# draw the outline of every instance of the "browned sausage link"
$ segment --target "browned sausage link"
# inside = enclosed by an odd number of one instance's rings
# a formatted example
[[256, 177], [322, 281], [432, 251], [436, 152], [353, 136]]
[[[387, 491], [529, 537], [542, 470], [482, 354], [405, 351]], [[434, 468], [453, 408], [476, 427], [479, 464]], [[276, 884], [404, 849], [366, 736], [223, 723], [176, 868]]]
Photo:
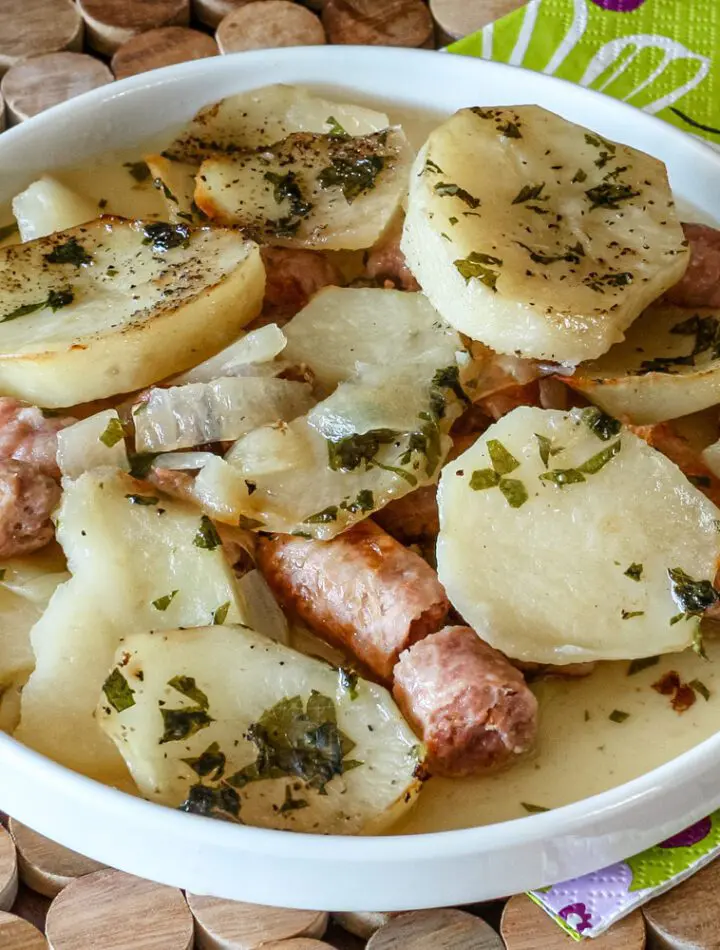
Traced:
[[57, 432], [78, 420], [71, 417], [46, 417], [40, 409], [21, 402], [11, 397], [0, 397], [0, 459], [12, 459], [33, 464], [46, 474], [59, 478], [60, 474], [56, 459], [57, 445]]
[[372, 281], [383, 285], [388, 282], [397, 289], [411, 292], [420, 290], [420, 286], [407, 265], [405, 257], [400, 248], [402, 231], [401, 222], [392, 228], [368, 254], [364, 269], [364, 275]]
[[402, 654], [394, 672], [393, 695], [401, 710], [426, 745], [430, 772], [450, 777], [462, 777], [506, 766], [532, 747], [537, 733], [537, 702], [520, 672], [500, 653], [482, 641], [469, 626], [449, 626], [415, 644]]
[[310, 628], [329, 641], [339, 644], [353, 654], [380, 679], [388, 681], [402, 649], [441, 627], [449, 609], [449, 603], [435, 572], [420, 556], [406, 549], [370, 520], [364, 520], [329, 542], [279, 535], [259, 539], [257, 551], [258, 565], [275, 594], [284, 606], [298, 614]]
[[38, 466], [15, 460], [0, 461], [0, 559], [28, 554], [44, 546], [51, 541], [55, 530], [49, 517], [60, 499], [60, 487], [54, 479], [40, 470]]
[[282, 325], [303, 308], [317, 291], [328, 285], [340, 285], [344, 283], [341, 272], [325, 255], [316, 251], [270, 247], [262, 247], [261, 254], [266, 270], [266, 287], [262, 313], [249, 327], [254, 328], [273, 322]]
[[682, 279], [666, 293], [666, 299], [678, 305], [688, 307], [720, 307], [720, 230], [701, 224], [683, 223], [683, 229], [690, 248], [690, 260], [686, 271]]

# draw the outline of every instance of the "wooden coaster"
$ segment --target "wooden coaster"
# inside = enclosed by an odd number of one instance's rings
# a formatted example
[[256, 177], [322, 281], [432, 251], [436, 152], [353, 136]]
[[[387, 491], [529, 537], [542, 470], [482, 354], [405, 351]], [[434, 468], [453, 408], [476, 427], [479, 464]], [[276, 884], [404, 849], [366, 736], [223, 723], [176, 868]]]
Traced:
[[171, 26], [151, 30], [134, 37], [120, 47], [112, 58], [111, 67], [116, 79], [122, 79], [129, 76], [182, 62], [214, 56], [218, 54], [218, 47], [213, 38], [202, 32], [183, 27]]
[[439, 44], [444, 45], [470, 34], [522, 6], [525, 0], [429, 0], [430, 10], [436, 25]]
[[497, 933], [484, 921], [463, 911], [448, 909], [402, 913], [374, 934], [367, 945], [367, 950], [504, 950], [503, 944]]
[[[567, 936], [545, 911], [524, 895], [517, 895], [509, 900], [503, 911], [500, 928], [507, 950], [567, 950], [572, 943]], [[644, 950], [646, 943], [646, 934], [644, 920], [640, 911], [635, 911], [604, 934], [592, 940], [591, 944], [592, 950]]]
[[718, 908], [718, 894], [720, 890], [720, 862], [716, 860], [676, 887], [647, 904], [643, 909], [648, 931], [648, 938], [652, 947], [658, 950], [720, 950], [720, 912]]
[[192, 10], [194, 18], [200, 23], [213, 29], [217, 28], [222, 19], [235, 11], [251, 2], [257, 2], [257, 0], [192, 0]]
[[76, 0], [85, 22], [87, 39], [90, 46], [98, 52], [105, 55], [111, 55], [122, 45], [138, 34], [160, 27], [173, 25], [184, 26], [189, 25], [190, 9], [190, 0]]
[[7, 911], [11, 909], [17, 895], [19, 881], [16, 850], [12, 837], [3, 826], [0, 830], [0, 911]]
[[54, 897], [66, 886], [75, 879], [100, 870], [106, 866], [57, 844], [11, 818], [9, 824], [9, 829], [16, 845], [20, 878], [32, 890], [49, 897]]
[[232, 901], [187, 893], [186, 898], [195, 920], [197, 945], [200, 950], [254, 950], [269, 943], [298, 938], [321, 938], [327, 929], [328, 913], [277, 908]]
[[48, 945], [42, 933], [31, 924], [19, 917], [5, 912], [0, 912], [0, 947], [4, 950], [47, 950]]
[[72, 0], [0, 0], [0, 75], [16, 63], [33, 56], [64, 50], [82, 50], [83, 22], [76, 5]]
[[376, 931], [390, 922], [395, 915], [387, 912], [339, 912], [331, 914], [334, 922], [348, 932], [365, 940], [369, 939]]
[[50, 899], [33, 891], [25, 885], [20, 883], [17, 896], [12, 908], [12, 914], [22, 918], [31, 924], [42, 933], [44, 933], [47, 914], [51, 903]]
[[102, 62], [86, 54], [67, 52], [45, 54], [13, 66], [3, 77], [0, 89], [5, 100], [9, 124], [17, 124], [53, 106], [89, 90], [105, 85], [113, 80], [112, 72]]
[[47, 915], [46, 934], [51, 950], [156, 950], [190, 950], [193, 945], [193, 920], [181, 892], [176, 889], [156, 884], [107, 868], [77, 879], [68, 885], [54, 900]]
[[323, 8], [322, 19], [329, 41], [334, 44], [380, 45], [404, 47], [434, 47], [434, 32], [433, 21], [427, 6], [420, 0], [329, 0]]
[[306, 45], [323, 45], [326, 41], [324, 30], [319, 18], [309, 10], [287, 0], [256, 0], [243, 6], [224, 18], [218, 27], [216, 37], [221, 52], [225, 54], [255, 49]]

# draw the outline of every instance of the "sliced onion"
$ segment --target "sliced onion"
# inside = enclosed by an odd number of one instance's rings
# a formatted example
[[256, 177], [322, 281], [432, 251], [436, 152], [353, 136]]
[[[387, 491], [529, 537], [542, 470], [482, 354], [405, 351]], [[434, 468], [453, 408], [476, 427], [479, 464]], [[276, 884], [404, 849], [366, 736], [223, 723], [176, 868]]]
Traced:
[[278, 642], [289, 645], [290, 641], [290, 635], [288, 622], [265, 579], [259, 571], [254, 569], [243, 576], [238, 582], [238, 586], [244, 599], [247, 612], [248, 624], [251, 628]]
[[705, 448], [702, 452], [702, 458], [706, 466], [716, 477], [720, 478], [720, 440]]
[[75, 479], [85, 472], [95, 468], [108, 466], [128, 471], [130, 467], [127, 454], [121, 420], [116, 410], [108, 409], [86, 418], [59, 431], [57, 435], [57, 463], [63, 475]]
[[161, 469], [183, 471], [192, 471], [202, 469], [212, 459], [216, 456], [210, 452], [190, 452], [180, 452], [164, 453], [158, 456], [154, 461], [152, 467]]
[[70, 574], [64, 570], [64, 558], [38, 555], [34, 557], [16, 558], [2, 562], [2, 586], [18, 596], [41, 608], [46, 607], [52, 595], [59, 585], [70, 579]]
[[232, 441], [256, 427], [282, 420], [289, 421], [306, 412], [314, 403], [308, 384], [272, 378], [240, 378], [224, 377], [208, 383], [194, 383], [166, 389], [153, 389], [145, 402], [140, 404], [134, 413], [137, 452], [169, 451], [219, 441]]
[[217, 378], [239, 375], [247, 375], [241, 370], [252, 369], [251, 364], [261, 364], [270, 362], [288, 345], [285, 335], [276, 324], [269, 324], [250, 332], [214, 356], [172, 380], [173, 385], [182, 385], [190, 383], [209, 382]]

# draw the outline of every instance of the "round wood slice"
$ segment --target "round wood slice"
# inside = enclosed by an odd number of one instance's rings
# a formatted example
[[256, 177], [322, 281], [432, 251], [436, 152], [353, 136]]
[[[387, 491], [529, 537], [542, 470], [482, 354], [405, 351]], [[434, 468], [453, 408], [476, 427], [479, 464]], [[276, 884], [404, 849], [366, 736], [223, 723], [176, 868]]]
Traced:
[[381, 927], [390, 922], [395, 915], [391, 913], [383, 912], [339, 912], [332, 915], [334, 922], [348, 932], [363, 939], [367, 940]]
[[46, 934], [51, 950], [144, 950], [191, 950], [193, 943], [193, 920], [181, 892], [176, 889], [156, 884], [110, 869], [105, 869], [75, 880], [56, 897], [51, 906], [46, 920]]
[[647, 904], [643, 909], [648, 931], [649, 944], [658, 950], [720, 950], [720, 863], [716, 860], [676, 887]]
[[[507, 950], [567, 950], [572, 943], [567, 936], [545, 911], [524, 895], [519, 895], [510, 899], [504, 908], [501, 923], [501, 931]], [[637, 910], [614, 926], [604, 934], [592, 940], [589, 945], [594, 950], [644, 950], [646, 943], [646, 933], [642, 913]]]
[[68, 99], [113, 81], [113, 77], [108, 67], [98, 60], [86, 54], [62, 52], [43, 55], [15, 65], [3, 77], [0, 89], [5, 100], [8, 124], [16, 124]]
[[284, 940], [267, 944], [262, 944], [262, 950], [335, 950], [330, 944], [309, 938], [294, 938], [289, 940]]
[[439, 42], [443, 44], [451, 42], [478, 30], [524, 4], [525, 0], [429, 0], [430, 9], [436, 24]]
[[51, 52], [82, 49], [83, 22], [76, 5], [72, 0], [0, 0], [0, 76], [15, 63], [27, 58]]
[[221, 52], [225, 54], [254, 49], [324, 44], [326, 39], [324, 30], [319, 18], [309, 10], [287, 0], [257, 0], [243, 6], [224, 18], [218, 27], [216, 37]]
[[105, 866], [57, 844], [11, 818], [8, 828], [14, 839], [17, 851], [20, 878], [32, 890], [48, 897], [54, 897], [73, 880], [101, 869]]
[[197, 945], [200, 950], [254, 950], [269, 943], [303, 937], [312, 938], [321, 938], [327, 929], [328, 917], [327, 913], [277, 908], [232, 901], [187, 893], [186, 897], [196, 923], [196, 935]]
[[216, 29], [223, 18], [251, 2], [257, 2], [257, 0], [192, 0], [192, 9], [194, 18], [199, 22], [208, 27]]
[[0, 911], [10, 911], [17, 895], [19, 881], [16, 851], [14, 842], [10, 834], [4, 827], [0, 827]]
[[85, 21], [87, 38], [90, 46], [98, 52], [105, 55], [111, 55], [121, 46], [134, 36], [152, 29], [171, 25], [188, 26], [190, 16], [190, 0], [77, 0], [78, 6]]
[[171, 26], [151, 30], [134, 37], [120, 47], [112, 58], [111, 68], [117, 80], [129, 76], [182, 62], [214, 56], [218, 54], [218, 48], [213, 38], [204, 33], [184, 27]]
[[43, 934], [31, 924], [19, 917], [5, 912], [0, 912], [0, 947], [4, 950], [47, 950], [48, 945]]
[[434, 32], [433, 21], [427, 6], [420, 0], [328, 0], [323, 9], [322, 19], [329, 41], [336, 44], [380, 45], [404, 47], [434, 46]]
[[47, 914], [51, 902], [49, 898], [39, 894], [20, 882], [17, 896], [12, 908], [12, 913], [31, 923], [35, 928], [44, 933]]
[[400, 914], [374, 934], [367, 945], [367, 950], [504, 950], [503, 943], [495, 931], [483, 920], [465, 912], [451, 909], [444, 909]]

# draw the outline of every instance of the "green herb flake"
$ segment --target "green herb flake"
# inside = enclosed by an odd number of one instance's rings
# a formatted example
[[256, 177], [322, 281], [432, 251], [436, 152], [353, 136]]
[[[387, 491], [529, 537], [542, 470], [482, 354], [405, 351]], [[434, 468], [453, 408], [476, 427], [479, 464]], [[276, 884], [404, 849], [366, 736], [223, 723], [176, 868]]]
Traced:
[[182, 812], [209, 817], [240, 821], [239, 816], [241, 804], [239, 796], [235, 790], [225, 785], [221, 785], [217, 787], [207, 786], [199, 783], [189, 787], [187, 799], [178, 807]]
[[340, 508], [351, 513], [364, 513], [374, 510], [375, 504], [374, 495], [371, 489], [360, 489], [354, 501], [342, 501]]
[[503, 263], [502, 259], [483, 253], [473, 252], [465, 258], [457, 259], [453, 262], [455, 267], [467, 283], [473, 278], [479, 280], [493, 291], [497, 292], [496, 284], [499, 277], [499, 272], [492, 269], [492, 265], [500, 267]]
[[476, 491], [489, 489], [498, 486], [501, 477], [492, 469], [488, 468], [474, 471], [471, 476], [469, 485], [471, 489]]
[[477, 209], [481, 204], [480, 199], [472, 195], [465, 189], [454, 183], [439, 182], [434, 185], [434, 192], [441, 197], [457, 197], [472, 209]]
[[327, 508], [310, 516], [303, 521], [304, 524], [324, 524], [337, 521], [338, 511], [338, 506], [328, 506]]
[[212, 521], [206, 515], [202, 515], [200, 521], [200, 525], [194, 537], [193, 542], [194, 546], [206, 550], [212, 551], [221, 545], [221, 539]]
[[349, 157], [332, 157], [331, 165], [322, 170], [317, 177], [317, 183], [321, 188], [326, 189], [336, 187], [340, 188], [347, 203], [350, 204], [356, 199], [374, 187], [377, 179], [385, 166], [385, 158], [378, 155], [356, 155]]
[[147, 181], [151, 175], [150, 169], [144, 161], [122, 163], [124, 168], [125, 167], [136, 182], [141, 183]]
[[643, 611], [628, 611], [622, 608], [621, 615], [621, 619], [625, 620], [644, 615], [646, 613]]
[[209, 777], [213, 781], [219, 781], [223, 776], [226, 764], [226, 758], [225, 754], [221, 752], [217, 742], [213, 742], [200, 756], [191, 758], [184, 758], [180, 760], [189, 766], [196, 774], [202, 778]]
[[543, 265], [546, 265], [563, 261], [570, 263], [576, 264], [580, 263], [580, 259], [586, 255], [582, 244], [578, 241], [574, 246], [566, 245], [565, 251], [552, 254], [539, 250], [535, 249], [520, 241], [514, 241], [527, 252], [532, 262]]
[[180, 674], [168, 681], [167, 685], [194, 702], [201, 708], [205, 710], [209, 709], [209, 703], [207, 695], [197, 687], [195, 679], [196, 678]]
[[129, 452], [130, 470], [130, 475], [135, 478], [141, 480], [145, 479], [150, 472], [154, 461], [160, 453], [135, 453]]
[[309, 802], [303, 798], [294, 799], [292, 796], [292, 790], [290, 785], [285, 785], [285, 795], [283, 804], [279, 807], [278, 812], [279, 814], [284, 815], [294, 811], [309, 807]]
[[492, 439], [487, 441], [487, 447], [493, 469], [500, 475], [508, 474], [518, 468], [520, 464], [498, 440]]
[[154, 222], [143, 226], [143, 245], [151, 245], [153, 250], [158, 253], [164, 253], [174, 248], [180, 247], [188, 248], [190, 240], [190, 230], [185, 224], [172, 224], [165, 222]]
[[454, 216], [450, 216], [448, 219], [448, 223], [452, 226], [455, 226], [458, 222], [458, 218]]
[[590, 430], [595, 435], [603, 441], [608, 441], [613, 437], [619, 434], [621, 430], [621, 423], [617, 420], [596, 407], [589, 407], [581, 411], [581, 420]]
[[227, 618], [231, 604], [230, 601], [226, 601], [215, 609], [213, 616], [213, 625], [223, 625]]
[[456, 364], [436, 370], [431, 382], [431, 387], [450, 389], [458, 399], [463, 402], [467, 402], [468, 399], [460, 383], [459, 372], [459, 368]]
[[98, 438], [98, 441], [110, 449], [126, 437], [121, 421], [117, 418], [113, 418], [109, 420], [105, 429]]
[[587, 460], [578, 467], [578, 471], [585, 474], [596, 474], [621, 451], [621, 440], [619, 439]]
[[214, 721], [205, 710], [195, 708], [171, 709], [162, 706], [160, 710], [163, 722], [163, 733], [158, 744], [164, 744], [169, 742], [186, 740], [208, 726]]
[[338, 670], [339, 681], [342, 688], [347, 691], [351, 701], [354, 701], [358, 696], [358, 691], [357, 686], [359, 677], [355, 671], [340, 667]]
[[671, 584], [671, 594], [675, 603], [685, 615], [700, 615], [709, 607], [714, 605], [720, 598], [709, 580], [703, 580], [697, 581], [690, 577], [683, 569], [677, 567], [668, 570], [668, 574]]
[[335, 117], [331, 115], [325, 120], [325, 124], [329, 126], [329, 130], [327, 134], [336, 138], [345, 138], [349, 137], [347, 132], [338, 121]]
[[628, 667], [627, 676], [631, 676], [656, 665], [659, 663], [659, 656], [650, 656], [648, 657], [638, 658], [631, 661]]
[[328, 441], [328, 462], [331, 470], [346, 472], [353, 471], [364, 464], [366, 468], [371, 467], [379, 450], [381, 445], [391, 443], [398, 438], [398, 433], [385, 429], [379, 429], [360, 434], [355, 434], [336, 442]]
[[610, 713], [608, 717], [610, 721], [614, 722], [619, 724], [625, 722], [629, 718], [630, 714], [624, 711], [619, 710], [615, 709]]
[[[699, 624], [694, 633], [691, 647], [694, 653], [704, 660], [708, 660], [709, 659], [705, 650], [704, 645], [702, 632]], [[687, 617], [687, 615], [681, 615], [681, 617]]]
[[551, 453], [551, 441], [548, 437], [535, 433], [536, 440], [537, 438], [539, 455], [543, 464], [546, 469], [548, 468], [549, 460]]
[[424, 170], [436, 174], [443, 174], [443, 171], [436, 163], [429, 159], [426, 159]]
[[178, 593], [177, 589], [168, 594], [163, 596], [153, 601], [152, 602], [152, 606], [157, 610], [162, 612], [166, 611]]
[[620, 207], [619, 202], [629, 200], [640, 195], [641, 191], [634, 191], [629, 185], [604, 182], [585, 191], [585, 194], [591, 203], [590, 211], [600, 207], [612, 210], [618, 210]]
[[76, 238], [72, 237], [65, 242], [55, 245], [52, 251], [43, 255], [44, 259], [49, 263], [54, 264], [69, 264], [78, 268], [91, 264], [93, 260], [92, 256], [89, 254]]
[[698, 679], [694, 679], [687, 684], [697, 693], [701, 695], [706, 702], [710, 700], [711, 693], [707, 686], [703, 682]]
[[266, 172], [263, 178], [273, 184], [273, 197], [278, 204], [288, 200], [291, 217], [303, 218], [307, 216], [313, 208], [313, 204], [305, 200], [294, 172], [290, 171], [283, 175], [271, 172]]
[[555, 469], [543, 473], [538, 476], [540, 480], [549, 482], [561, 488], [567, 485], [580, 483], [585, 481], [584, 475], [577, 469]]
[[54, 312], [70, 304], [74, 299], [74, 293], [70, 287], [58, 290], [50, 290], [46, 299], [40, 302], [31, 304], [24, 304], [0, 318], [0, 323], [7, 322], [39, 311], [43, 309], [50, 308]]
[[539, 199], [545, 186], [545, 181], [537, 185], [524, 185], [519, 192], [511, 202], [511, 205], [522, 204], [530, 200], [535, 200]]
[[519, 480], [506, 478], [502, 477], [499, 482], [498, 487], [511, 508], [520, 508], [528, 499], [528, 494], [524, 484]]
[[587, 174], [583, 169], [579, 168], [572, 179], [572, 183], [580, 183], [584, 182], [587, 178]]
[[135, 705], [134, 692], [121, 672], [116, 667], [108, 677], [103, 685], [102, 689], [109, 704], [119, 713]]
[[643, 571], [643, 564], [634, 562], [624, 571], [624, 575], [636, 582], [640, 581]]
[[141, 506], [154, 506], [158, 504], [159, 500], [158, 496], [149, 496], [137, 494], [126, 494], [125, 497], [131, 504]]
[[520, 139], [522, 136], [519, 130], [519, 126], [515, 122], [507, 121], [504, 125], [498, 126], [498, 130], [505, 136], [509, 138]]
[[521, 807], [529, 814], [538, 814], [548, 812], [550, 809], [546, 807], [530, 803], [525, 802], [521, 802]]
[[167, 200], [178, 205], [178, 200], [166, 184], [161, 178], [158, 177], [153, 180], [154, 187], [161, 191]]

